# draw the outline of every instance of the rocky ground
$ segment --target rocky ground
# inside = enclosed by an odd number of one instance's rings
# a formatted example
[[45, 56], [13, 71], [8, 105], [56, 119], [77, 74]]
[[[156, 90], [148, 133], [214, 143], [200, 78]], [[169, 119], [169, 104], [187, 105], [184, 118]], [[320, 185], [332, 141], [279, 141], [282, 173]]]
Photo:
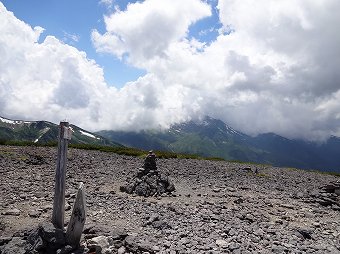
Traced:
[[[337, 194], [324, 192], [323, 187], [340, 180], [335, 176], [301, 170], [215, 161], [184, 159], [158, 159], [157, 164], [159, 171], [168, 175], [175, 185], [176, 189], [172, 194], [146, 198], [121, 192], [119, 188], [128, 177], [132, 177], [143, 164], [143, 158], [123, 156], [104, 152], [69, 149], [66, 185], [66, 223], [69, 218], [79, 182], [83, 182], [86, 188], [87, 216], [85, 228], [88, 232], [94, 227], [100, 228], [101, 233], [109, 235], [110, 229], [126, 230], [130, 242], [134, 241], [144, 247], [135, 252], [146, 253], [340, 253], [340, 199]], [[35, 227], [40, 223], [49, 221], [52, 213], [56, 152], [56, 148], [0, 146], [0, 248], [4, 254], [4, 246], [27, 230]], [[132, 251], [122, 246], [117, 253], [127, 253]], [[255, 174], [244, 168], [249, 168], [254, 172], [257, 166], [259, 173]], [[82, 241], [83, 247], [88, 243], [86, 237]]]

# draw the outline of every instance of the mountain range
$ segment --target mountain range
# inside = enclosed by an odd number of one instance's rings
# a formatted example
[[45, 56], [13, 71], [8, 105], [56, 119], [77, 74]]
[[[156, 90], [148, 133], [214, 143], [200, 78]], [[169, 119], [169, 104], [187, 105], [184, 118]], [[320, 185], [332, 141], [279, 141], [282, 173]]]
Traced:
[[[125, 146], [148, 150], [152, 150], [169, 151], [177, 153], [182, 153], [195, 154], [205, 157], [216, 157], [231, 161], [248, 162], [264, 164], [269, 164], [282, 167], [290, 167], [306, 169], [314, 169], [324, 171], [340, 172], [340, 137], [331, 136], [329, 139], [322, 143], [290, 139], [280, 136], [274, 133], [265, 133], [254, 137], [247, 135], [232, 128], [222, 121], [208, 116], [201, 120], [194, 120], [179, 124], [175, 124], [165, 130], [146, 130], [138, 132], [117, 131], [107, 130], [94, 133], [85, 130], [75, 125], [70, 125], [73, 130], [72, 138], [70, 143], [79, 144], [89, 144], [111, 146]], [[0, 116], [0, 141], [26, 141], [41, 144], [57, 141], [58, 131], [58, 125], [45, 121], [32, 121], [12, 120]]]
[[232, 128], [220, 120], [206, 117], [202, 120], [193, 121], [172, 125], [169, 129], [160, 131], [153, 130], [149, 130], [137, 132], [111, 131], [103, 131], [97, 132], [97, 134], [124, 145], [137, 148], [151, 150], [150, 149], [195, 154], [207, 157], [219, 157], [227, 160], [258, 163], [284, 167], [292, 167], [306, 169], [315, 169], [323, 171], [327, 171], [340, 172], [340, 137], [331, 136], [327, 141], [320, 143], [301, 140], [294, 140], [283, 137], [273, 133], [269, 133], [261, 134], [255, 137], [247, 135]]
[[[0, 141], [20, 141], [31, 142], [39, 144], [44, 144], [52, 142], [57, 142], [58, 138], [58, 130], [59, 126], [53, 123], [45, 121], [31, 121], [13, 120], [2, 117], [0, 117]], [[71, 124], [70, 126], [73, 130], [72, 137], [69, 143], [76, 144], [90, 144], [99, 145], [118, 146], [122, 146], [115, 142], [109, 140], [97, 134], [92, 133], [80, 128], [80, 127]]]

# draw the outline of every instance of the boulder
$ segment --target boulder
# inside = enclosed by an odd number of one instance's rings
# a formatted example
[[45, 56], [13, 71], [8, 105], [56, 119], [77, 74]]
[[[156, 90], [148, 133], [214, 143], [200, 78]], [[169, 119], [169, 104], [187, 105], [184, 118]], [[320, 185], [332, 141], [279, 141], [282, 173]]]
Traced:
[[50, 251], [55, 251], [65, 246], [65, 233], [60, 229], [55, 228], [53, 224], [51, 223], [45, 223], [43, 224], [42, 224], [28, 236], [29, 249], [32, 251], [34, 250], [39, 251], [44, 251], [47, 253]]

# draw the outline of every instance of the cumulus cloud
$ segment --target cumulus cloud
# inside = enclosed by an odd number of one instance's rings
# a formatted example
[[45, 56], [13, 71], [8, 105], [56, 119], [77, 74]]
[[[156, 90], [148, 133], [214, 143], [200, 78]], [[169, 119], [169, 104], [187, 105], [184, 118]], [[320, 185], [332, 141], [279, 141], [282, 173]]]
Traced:
[[65, 44], [51, 36], [47, 36], [42, 43], [38, 43], [39, 36], [43, 29], [39, 28], [33, 28], [14, 17], [13, 13], [7, 11], [4, 6], [0, 3], [0, 29], [1, 33], [0, 40], [0, 51], [2, 56], [0, 60], [0, 98], [1, 104], [0, 113], [5, 116], [29, 119], [44, 119], [56, 122], [65, 118], [74, 119], [80, 123], [85, 123], [99, 117], [99, 112], [94, 113], [100, 103], [100, 99], [109, 89], [104, 82], [102, 69], [93, 62], [87, 59], [85, 53]]
[[189, 0], [185, 1], [175, 0], [148, 0], [127, 5], [127, 10], [123, 11], [118, 10], [109, 16], [105, 16], [106, 32], [103, 36], [96, 29], [92, 33], [92, 39], [98, 51], [111, 53], [121, 58], [124, 53], [128, 53], [132, 62], [140, 67], [145, 67], [143, 63], [146, 60], [158, 57], [166, 57], [165, 52], [171, 44], [176, 42], [181, 39], [186, 37], [189, 26], [204, 17], [211, 15], [211, 10], [209, 5], [198, 0]]
[[276, 1], [262, 0], [223, 0], [217, 2], [218, 17], [222, 25], [219, 35], [207, 45], [190, 35], [190, 29], [197, 21], [213, 15], [214, 1], [145, 0], [127, 6], [126, 10], [116, 10], [105, 18], [106, 32], [102, 34], [96, 30], [91, 31], [92, 41], [98, 52], [109, 53], [136, 67], [145, 69], [147, 74], [119, 89], [107, 86], [103, 77], [103, 71], [94, 61], [87, 59], [86, 54], [48, 35], [43, 43], [37, 43], [42, 28], [33, 28], [17, 19], [0, 2], [0, 56], [0, 109], [0, 113], [5, 115], [49, 120], [55, 122], [66, 117], [72, 122], [90, 130], [111, 129], [125, 129], [132, 130], [167, 127], [172, 123], [208, 115], [221, 119], [233, 127], [252, 135], [265, 132], [273, 132], [292, 138], [321, 139], [333, 134], [340, 136], [340, 71], [340, 35], [336, 29], [340, 21], [340, 2], [332, 0], [308, 1], [280, 0]]
[[176, 89], [170, 88], [164, 90], [162, 82], [154, 74], [149, 74], [129, 84], [119, 90], [106, 84], [104, 80], [103, 71], [94, 61], [87, 58], [86, 53], [66, 44], [52, 36], [47, 36], [43, 42], [39, 43], [39, 35], [44, 30], [39, 27], [33, 28], [19, 20], [0, 3], [0, 51], [2, 55], [0, 59], [0, 115], [20, 119], [43, 119], [55, 122], [66, 119], [73, 123], [90, 130], [113, 129], [123, 129], [136, 130], [146, 128], [159, 128], [167, 126], [173, 122], [182, 121], [185, 114], [164, 115], [162, 111], [168, 111], [168, 107], [178, 106], [178, 100], [162, 100], [163, 92], [170, 92], [176, 97], [181, 96]]
[[[158, 8], [165, 3], [149, 1], [131, 5], [124, 11], [118, 11], [105, 18], [107, 32], [102, 35], [93, 30], [92, 38], [97, 50], [108, 52], [118, 57], [126, 55], [130, 63], [138, 67], [144, 68], [162, 81], [158, 86], [163, 86], [163, 91], [158, 94], [158, 102], [167, 99], [166, 88], [183, 89], [182, 97], [173, 98], [176, 102], [180, 98], [181, 102], [174, 106], [176, 112], [184, 119], [206, 114], [220, 118], [237, 128], [250, 134], [257, 134], [261, 132], [275, 132], [289, 137], [321, 139], [330, 134], [339, 134], [339, 116], [335, 112], [340, 112], [340, 105], [337, 101], [339, 90], [340, 72], [337, 71], [340, 59], [340, 37], [336, 26], [340, 21], [340, 17], [337, 13], [340, 9], [340, 3], [334, 0], [316, 1], [289, 1], [247, 0], [243, 1], [225, 0], [218, 2], [217, 7], [222, 25], [221, 34], [209, 45], [195, 43], [195, 39], [189, 39], [188, 32], [190, 25], [203, 18], [211, 15], [210, 7], [205, 3], [198, 1], [187, 1], [187, 6], [180, 1], [171, 1], [171, 5], [166, 8]], [[172, 8], [180, 11], [173, 14]]]
[[[265, 130], [278, 132], [291, 137], [320, 138], [330, 133], [339, 134], [339, 119], [332, 118], [327, 111], [331, 108], [329, 102], [334, 100], [339, 91], [340, 73], [336, 70], [340, 60], [340, 37], [336, 30], [336, 23], [340, 22], [340, 18], [335, 14], [340, 8], [339, 1], [268, 1], [264, 0], [258, 1], [249, 0], [240, 2], [232, 0], [228, 1], [219, 1], [220, 20], [225, 27], [231, 27], [236, 31], [228, 37], [231, 43], [235, 37], [240, 44], [231, 47], [241, 57], [243, 64], [239, 65], [231, 62], [227, 62], [226, 67], [237, 68], [236, 72], [244, 73], [243, 80], [234, 82], [233, 88], [239, 91], [254, 91], [258, 97], [256, 103], [249, 104], [249, 111], [244, 112], [246, 118], [257, 124], [255, 129], [243, 127], [246, 131], [255, 133]], [[262, 126], [261, 121], [252, 117], [250, 107], [256, 108], [259, 113], [268, 112], [266, 106], [273, 108], [266, 118], [274, 122]], [[332, 105], [335, 109], [340, 110], [340, 104]], [[320, 126], [326, 126], [330, 123], [334, 123], [323, 130]], [[325, 103], [330, 106], [322, 107]], [[232, 56], [228, 61], [233, 60]], [[241, 121], [241, 125], [246, 126]]]

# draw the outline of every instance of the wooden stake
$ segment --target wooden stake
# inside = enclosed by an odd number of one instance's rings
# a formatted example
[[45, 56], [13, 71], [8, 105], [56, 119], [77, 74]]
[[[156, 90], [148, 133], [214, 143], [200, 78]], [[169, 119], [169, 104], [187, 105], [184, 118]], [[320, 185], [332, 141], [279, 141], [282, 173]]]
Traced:
[[55, 182], [55, 189], [54, 202], [53, 207], [52, 222], [56, 228], [63, 229], [64, 225], [65, 200], [65, 184], [66, 170], [67, 156], [68, 140], [70, 139], [68, 135], [68, 130], [69, 122], [60, 122], [59, 128], [58, 147], [57, 165], [56, 169]]
[[66, 242], [70, 245], [75, 247], [79, 246], [81, 237], [85, 222], [86, 218], [86, 209], [85, 192], [82, 181], [79, 186], [78, 191], [75, 202], [73, 208], [71, 217], [68, 226], [66, 234]]

